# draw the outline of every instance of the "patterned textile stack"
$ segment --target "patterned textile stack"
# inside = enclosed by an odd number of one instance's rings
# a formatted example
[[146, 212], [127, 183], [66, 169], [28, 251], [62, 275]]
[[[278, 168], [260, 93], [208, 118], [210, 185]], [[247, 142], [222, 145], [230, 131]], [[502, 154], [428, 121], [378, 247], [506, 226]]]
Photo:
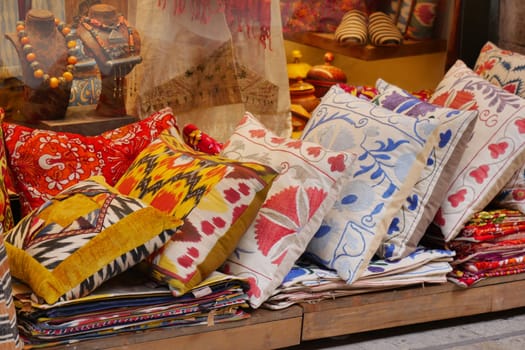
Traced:
[[220, 323], [248, 318], [251, 315], [242, 309], [246, 307], [246, 281], [219, 273], [215, 273], [184, 296], [174, 297], [168, 287], [153, 286], [140, 276], [138, 271], [127, 271], [129, 272], [109, 281], [90, 296], [68, 301], [60, 302], [51, 305], [34, 302], [30, 297], [31, 291], [21, 284], [15, 284], [14, 288], [20, 333], [26, 344], [26, 349], [69, 344], [83, 340], [115, 335], [124, 332], [141, 331], [154, 328], [186, 326]]
[[457, 256], [453, 263], [454, 269], [449, 275], [449, 280], [461, 286], [468, 287], [480, 281], [489, 277], [518, 274], [525, 271], [525, 215], [519, 211], [507, 209], [499, 209], [479, 212], [467, 223], [459, 235], [447, 245], [456, 252]]
[[383, 259], [375, 259], [371, 261], [363, 274], [352, 284], [348, 284], [338, 276], [337, 272], [323, 268], [305, 259], [299, 260], [285, 278], [283, 282], [271, 297], [262, 306], [271, 309], [281, 309], [297, 303], [308, 302], [318, 302], [322, 300], [351, 295], [426, 283], [446, 283], [447, 275], [452, 269], [450, 263], [454, 257], [455, 253], [449, 250], [435, 249], [427, 249], [421, 246], [418, 249], [405, 258], [395, 261], [390, 261]]

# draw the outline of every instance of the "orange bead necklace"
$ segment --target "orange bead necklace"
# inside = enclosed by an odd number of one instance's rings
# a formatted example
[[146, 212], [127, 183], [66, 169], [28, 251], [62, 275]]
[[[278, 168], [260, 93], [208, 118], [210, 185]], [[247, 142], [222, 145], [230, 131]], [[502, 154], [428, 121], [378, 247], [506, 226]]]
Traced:
[[22, 50], [25, 55], [25, 59], [33, 71], [33, 78], [40, 79], [51, 88], [57, 88], [60, 86], [65, 86], [73, 80], [73, 74], [77, 60], [76, 56], [77, 46], [76, 35], [71, 32], [71, 29], [57, 19], [55, 19], [55, 24], [58, 30], [66, 39], [68, 51], [68, 55], [66, 69], [61, 76], [57, 77], [45, 73], [37, 59], [37, 56], [31, 43], [31, 41], [26, 30], [25, 21], [18, 21], [16, 28], [17, 34], [19, 41], [22, 46]]

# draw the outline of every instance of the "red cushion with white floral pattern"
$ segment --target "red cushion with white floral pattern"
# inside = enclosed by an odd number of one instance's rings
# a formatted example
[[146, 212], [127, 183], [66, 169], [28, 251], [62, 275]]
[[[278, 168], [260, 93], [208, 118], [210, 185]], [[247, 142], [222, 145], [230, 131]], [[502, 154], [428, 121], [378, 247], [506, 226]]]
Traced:
[[37, 129], [9, 123], [2, 124], [4, 134], [9, 166], [12, 172], [15, 188], [20, 196], [22, 207], [22, 214], [25, 215], [68, 187], [95, 175], [103, 175], [109, 185], [114, 185], [123, 174], [142, 149], [143, 149], [164, 130], [171, 127], [177, 128], [176, 120], [170, 108], [166, 108], [157, 112], [142, 120], [95, 136], [85, 136], [78, 134]]

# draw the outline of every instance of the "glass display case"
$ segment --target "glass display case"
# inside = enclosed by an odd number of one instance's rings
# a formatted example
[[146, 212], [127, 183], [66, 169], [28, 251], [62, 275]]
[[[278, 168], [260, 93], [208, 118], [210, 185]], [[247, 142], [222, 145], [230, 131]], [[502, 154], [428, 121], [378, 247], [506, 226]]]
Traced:
[[79, 119], [101, 120], [106, 127], [118, 120], [125, 123], [137, 118], [141, 119], [162, 108], [170, 106], [183, 125], [192, 121], [221, 140], [230, 134], [246, 109], [262, 117], [277, 134], [286, 135], [290, 130], [288, 85], [278, 1], [178, 1], [74, 0], [54, 1], [44, 0], [26, 1], [21, 0], [1, 4], [2, 14], [1, 26], [2, 40], [0, 51], [3, 96], [0, 103], [6, 111], [7, 120], [63, 129], [65, 123], [77, 123]]

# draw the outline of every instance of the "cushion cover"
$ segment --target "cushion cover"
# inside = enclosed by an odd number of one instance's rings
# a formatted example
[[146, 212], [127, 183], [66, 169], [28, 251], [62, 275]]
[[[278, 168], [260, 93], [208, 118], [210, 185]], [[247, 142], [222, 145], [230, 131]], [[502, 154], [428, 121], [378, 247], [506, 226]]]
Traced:
[[233, 253], [227, 260], [223, 268], [224, 272], [246, 278], [250, 281], [249, 302], [253, 308], [259, 307], [275, 290], [300, 256], [319, 227], [325, 214], [332, 206], [342, 186], [349, 178], [352, 163], [356, 156], [345, 152], [327, 150], [316, 144], [289, 138], [278, 137], [270, 131], [250, 113], [246, 112], [233, 134], [227, 142], [221, 154], [229, 158], [246, 161], [254, 161], [271, 166], [279, 172], [270, 189], [265, 200], [255, 218]]
[[502, 88], [510, 93], [515, 94], [523, 98], [525, 97], [525, 56], [516, 52], [502, 49], [493, 43], [488, 41], [481, 49], [475, 64], [474, 69], [475, 73], [493, 84]]
[[3, 123], [4, 132], [10, 170], [12, 171], [15, 188], [20, 196], [23, 215], [27, 214], [64, 189], [80, 181], [95, 175], [103, 175], [109, 185], [114, 185], [141, 150], [164, 129], [171, 127], [177, 127], [175, 118], [170, 109], [166, 108], [149, 116], [145, 119], [95, 136], [86, 136], [70, 133], [36, 129], [30, 127], [7, 123]]
[[123, 193], [139, 198], [166, 213], [184, 219], [184, 224], [165, 246], [154, 254], [150, 260], [152, 264], [152, 276], [155, 280], [169, 284], [175, 295], [181, 295], [200, 282], [221, 265], [232, 252], [255, 216], [276, 173], [272, 168], [261, 164], [235, 161], [193, 150], [180, 139], [166, 131], [144, 149], [117, 183], [116, 188]]
[[484, 209], [489, 203], [504, 187], [525, 162], [525, 100], [494, 85], [477, 75], [462, 61], [458, 60], [447, 72], [432, 96], [430, 102], [442, 106], [459, 109], [474, 109], [478, 111], [478, 118], [472, 136], [448, 187], [446, 197], [437, 214], [434, 222], [440, 229], [446, 240], [450, 241], [459, 233], [463, 226], [475, 213]]
[[165, 214], [138, 199], [122, 195], [106, 184], [103, 177], [99, 176], [78, 183], [70, 187], [21, 220], [14, 228], [6, 234], [6, 246], [13, 276], [21, 280], [30, 286], [37, 297], [42, 297], [49, 305], [59, 301], [71, 300], [88, 295], [105, 281], [135, 265], [149, 256], [153, 252], [163, 246], [181, 224], [181, 220]]
[[387, 235], [378, 252], [379, 256], [392, 260], [402, 258], [415, 251], [427, 228], [431, 223], [445, 196], [447, 186], [471, 136], [477, 115], [476, 111], [464, 111], [441, 107], [422, 101], [402, 89], [383, 80], [379, 79], [376, 84], [380, 94], [372, 101], [388, 109], [413, 118], [428, 117], [438, 118], [441, 122], [439, 126], [439, 141], [432, 150], [420, 177], [398, 213], [394, 217]]
[[525, 213], [525, 164], [517, 171], [516, 171], [509, 182], [505, 184], [501, 191], [499, 192], [491, 203], [493, 207], [519, 210], [520, 212]]
[[[482, 48], [475, 64], [474, 71], [486, 80], [500, 87], [509, 92], [517, 95], [521, 97], [525, 97], [525, 55], [508, 50], [502, 49], [493, 43], [488, 41]], [[495, 207], [515, 209], [525, 213], [525, 163], [513, 176], [496, 197], [492, 203]]]
[[0, 235], [0, 313], [2, 316], [0, 319], [0, 328], [2, 331], [0, 338], [0, 349], [23, 349], [23, 342], [19, 336], [15, 306], [13, 300], [13, 296], [12, 283], [8, 257], [4, 243], [3, 235]]
[[340, 150], [356, 153], [358, 157], [354, 167], [352, 180], [346, 183], [343, 187], [333, 207], [326, 215], [320, 228], [307, 248], [308, 255], [326, 267], [335, 270], [347, 283], [351, 283], [360, 276], [383, 241], [394, 216], [400, 209], [418, 179], [431, 151], [437, 141], [437, 127], [440, 123], [437, 118], [409, 118], [347, 93], [339, 87], [333, 86], [323, 98], [313, 113], [302, 134], [303, 140], [316, 142], [329, 149]]

